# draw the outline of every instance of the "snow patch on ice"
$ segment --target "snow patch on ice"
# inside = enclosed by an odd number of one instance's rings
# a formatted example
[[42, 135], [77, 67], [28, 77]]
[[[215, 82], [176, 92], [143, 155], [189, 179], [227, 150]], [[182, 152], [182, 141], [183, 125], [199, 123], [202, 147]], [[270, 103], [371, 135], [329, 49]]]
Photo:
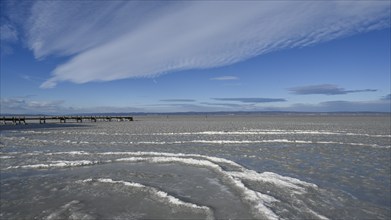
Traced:
[[73, 167], [91, 165], [100, 163], [99, 162], [99, 161], [79, 160], [77, 161], [50, 161], [49, 163], [45, 164], [40, 164], [26, 165], [12, 166], [5, 168], [8, 169], [17, 169], [21, 168], [28, 169], [41, 169], [54, 168], [58, 168]]
[[206, 206], [202, 206], [187, 202], [185, 202], [165, 192], [152, 187], [137, 183], [125, 181], [120, 180], [120, 181], [113, 180], [108, 178], [100, 178], [95, 180], [91, 179], [86, 179], [78, 182], [84, 182], [82, 183], [90, 182], [94, 182], [94, 181], [102, 183], [119, 184], [120, 184], [131, 187], [140, 188], [156, 196], [161, 199], [162, 199], [170, 204], [178, 206], [180, 206], [203, 211], [207, 215], [207, 219], [214, 219], [214, 215], [212, 210], [208, 207]]

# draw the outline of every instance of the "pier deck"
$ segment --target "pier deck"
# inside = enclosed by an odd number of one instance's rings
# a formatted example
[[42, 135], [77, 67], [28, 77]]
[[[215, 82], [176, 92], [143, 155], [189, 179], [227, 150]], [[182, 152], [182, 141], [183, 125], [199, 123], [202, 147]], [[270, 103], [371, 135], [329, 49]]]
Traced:
[[13, 124], [27, 124], [28, 121], [39, 121], [40, 124], [44, 124], [48, 121], [57, 121], [61, 123], [65, 123], [71, 121], [79, 123], [81, 123], [84, 121], [96, 122], [99, 121], [111, 121], [115, 120], [122, 121], [133, 121], [133, 117], [131, 116], [2, 116], [4, 117], [0, 117], [0, 124], [8, 124], [6, 123], [10, 122]]

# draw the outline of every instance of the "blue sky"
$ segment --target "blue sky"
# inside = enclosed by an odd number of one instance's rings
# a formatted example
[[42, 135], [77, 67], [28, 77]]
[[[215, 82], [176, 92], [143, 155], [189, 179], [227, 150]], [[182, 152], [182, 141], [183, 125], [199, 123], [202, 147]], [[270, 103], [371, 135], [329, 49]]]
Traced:
[[391, 81], [390, 76], [390, 1], [198, 1], [15, 1], [1, 1], [1, 113], [25, 114], [30, 113], [63, 114], [98, 112], [168, 112], [209, 111], [312, 111], [317, 112], [340, 111], [371, 111], [390, 112]]

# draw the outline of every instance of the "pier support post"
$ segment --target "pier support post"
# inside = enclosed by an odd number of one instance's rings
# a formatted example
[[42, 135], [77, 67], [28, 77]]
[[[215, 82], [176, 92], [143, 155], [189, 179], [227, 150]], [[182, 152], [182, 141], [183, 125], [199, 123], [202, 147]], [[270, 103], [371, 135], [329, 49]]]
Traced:
[[26, 121], [25, 117], [22, 117], [21, 119], [21, 123], [22, 121], [25, 126], [27, 124]]
[[43, 119], [41, 116], [40, 118], [40, 122], [39, 120], [40, 124], [45, 124], [46, 123], [46, 119], [44, 115]]
[[60, 117], [60, 123], [66, 123], [66, 118], [64, 117]]

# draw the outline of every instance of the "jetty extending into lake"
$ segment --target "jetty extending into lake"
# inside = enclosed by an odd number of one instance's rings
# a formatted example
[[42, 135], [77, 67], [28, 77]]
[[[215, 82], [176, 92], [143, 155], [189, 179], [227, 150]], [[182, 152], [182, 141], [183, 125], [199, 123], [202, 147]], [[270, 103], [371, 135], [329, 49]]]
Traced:
[[120, 121], [133, 121], [133, 117], [131, 116], [2, 116], [4, 117], [0, 117], [0, 124], [4, 124], [11, 123], [16, 125], [17, 124], [27, 124], [27, 122], [31, 121], [35, 121], [41, 123], [39, 124], [44, 124], [48, 121], [51, 121], [63, 123], [72, 122], [81, 123], [84, 121], [94, 122], [101, 121], [111, 121], [115, 120]]

